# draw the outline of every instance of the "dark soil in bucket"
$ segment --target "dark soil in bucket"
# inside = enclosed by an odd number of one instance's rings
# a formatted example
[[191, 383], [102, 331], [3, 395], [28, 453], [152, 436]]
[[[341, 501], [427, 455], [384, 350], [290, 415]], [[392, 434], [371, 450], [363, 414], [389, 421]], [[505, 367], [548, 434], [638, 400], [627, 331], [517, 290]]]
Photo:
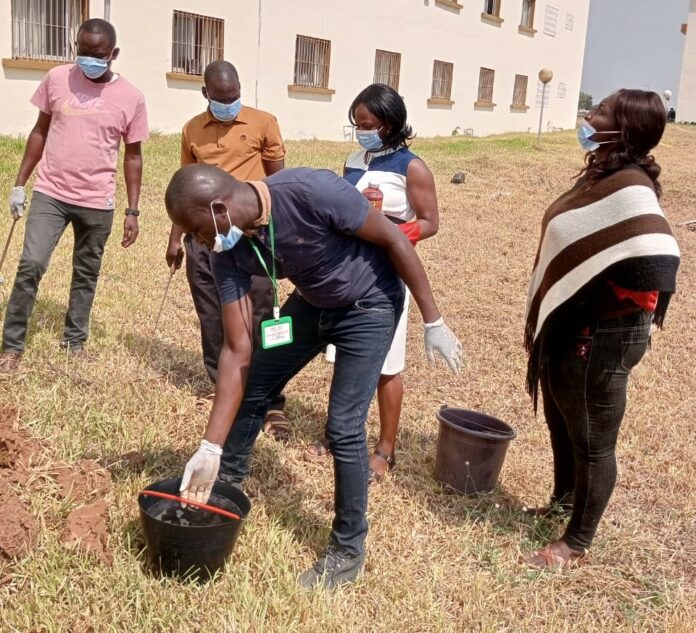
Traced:
[[[193, 507], [188, 505], [184, 507], [181, 502], [164, 499], [156, 502], [146, 511], [154, 518], [172, 525], [187, 527], [205, 527], [223, 524], [235, 520], [207, 510]], [[212, 493], [207, 504], [241, 516], [240, 509], [231, 501], [219, 495]]]

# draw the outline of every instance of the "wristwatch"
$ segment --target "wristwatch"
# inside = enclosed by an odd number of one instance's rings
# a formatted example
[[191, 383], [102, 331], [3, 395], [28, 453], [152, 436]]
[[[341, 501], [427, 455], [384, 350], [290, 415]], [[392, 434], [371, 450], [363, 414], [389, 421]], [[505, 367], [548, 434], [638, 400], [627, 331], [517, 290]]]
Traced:
[[133, 216], [137, 217], [140, 215], [140, 211], [138, 209], [130, 208], [126, 208], [125, 213], [126, 216]]

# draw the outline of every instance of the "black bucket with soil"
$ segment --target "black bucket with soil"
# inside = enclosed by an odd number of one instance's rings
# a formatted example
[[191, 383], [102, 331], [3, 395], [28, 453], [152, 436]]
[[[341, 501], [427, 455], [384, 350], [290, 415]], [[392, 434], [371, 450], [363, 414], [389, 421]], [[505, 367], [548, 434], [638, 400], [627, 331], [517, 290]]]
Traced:
[[435, 473], [436, 479], [467, 495], [491, 492], [497, 484], [509, 444], [516, 436], [516, 431], [504, 421], [477, 411], [450, 407], [443, 405], [436, 414], [439, 423], [439, 427]]
[[[176, 576], [205, 583], [219, 570], [223, 568], [233, 549], [252, 504], [242, 490], [218, 480], [214, 485], [208, 504], [240, 517], [235, 519], [188, 505], [184, 506], [179, 502], [140, 494], [139, 499], [140, 516], [146, 542], [149, 561], [155, 569], [168, 576]], [[143, 490], [178, 496], [181, 478], [173, 478], [150, 485]]]

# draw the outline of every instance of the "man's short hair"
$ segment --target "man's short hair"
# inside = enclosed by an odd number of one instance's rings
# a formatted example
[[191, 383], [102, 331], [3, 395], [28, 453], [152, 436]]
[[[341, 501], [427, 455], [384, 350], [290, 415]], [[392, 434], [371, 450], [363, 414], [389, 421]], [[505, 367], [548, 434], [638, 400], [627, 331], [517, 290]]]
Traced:
[[80, 33], [84, 31], [90, 33], [104, 35], [107, 37], [112, 48], [116, 47], [116, 31], [112, 24], [102, 19], [94, 18], [85, 21], [80, 26], [78, 30], [77, 37], [79, 38]]
[[216, 60], [207, 65], [204, 71], [204, 82], [207, 84], [212, 78], [221, 79], [233, 82], [240, 82], [236, 68], [231, 63], [224, 60]]

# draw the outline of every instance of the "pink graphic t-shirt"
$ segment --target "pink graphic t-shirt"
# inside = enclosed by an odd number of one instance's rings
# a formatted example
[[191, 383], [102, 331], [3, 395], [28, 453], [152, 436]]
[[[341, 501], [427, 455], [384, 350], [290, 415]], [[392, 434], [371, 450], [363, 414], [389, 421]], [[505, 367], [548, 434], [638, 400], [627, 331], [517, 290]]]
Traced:
[[42, 158], [39, 167], [34, 189], [58, 200], [79, 206], [98, 209], [114, 209], [119, 146], [122, 137], [126, 144], [147, 140], [149, 134], [145, 103], [142, 93], [120, 76], [110, 83], [96, 83], [88, 80], [77, 66], [72, 64], [55, 67], [48, 72], [32, 97], [31, 102], [42, 111], [52, 117]]

